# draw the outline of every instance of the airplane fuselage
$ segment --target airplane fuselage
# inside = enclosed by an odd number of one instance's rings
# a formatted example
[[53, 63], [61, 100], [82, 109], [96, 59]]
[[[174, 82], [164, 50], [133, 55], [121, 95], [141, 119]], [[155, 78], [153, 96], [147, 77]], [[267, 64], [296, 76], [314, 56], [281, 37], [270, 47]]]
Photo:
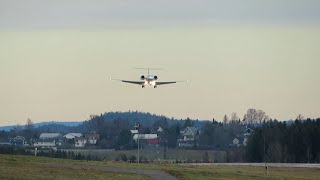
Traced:
[[[149, 75], [145, 77], [143, 76], [141, 76], [141, 79], [144, 80], [144, 84], [142, 86], [143, 89], [146, 85], [150, 85], [154, 87], [155, 88], [157, 88], [156, 83], [157, 78], [158, 80], [157, 76], [153, 75]], [[143, 77], [145, 78], [142, 78]]]

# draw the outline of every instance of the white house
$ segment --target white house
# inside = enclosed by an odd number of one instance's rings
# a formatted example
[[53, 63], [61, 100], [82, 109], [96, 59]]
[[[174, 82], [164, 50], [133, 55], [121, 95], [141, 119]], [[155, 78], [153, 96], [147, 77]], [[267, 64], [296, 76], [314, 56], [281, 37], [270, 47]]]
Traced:
[[85, 147], [85, 146], [87, 143], [88, 142], [86, 138], [77, 138], [75, 141], [75, 147]]
[[136, 134], [133, 136], [133, 140], [137, 141], [139, 137], [140, 140], [146, 140], [157, 139], [158, 137], [158, 135], [156, 134], [138, 134], [140, 135]]
[[16, 136], [16, 137], [12, 139], [12, 144], [16, 146], [26, 146], [24, 147], [29, 146], [28, 142], [24, 139], [26, 138], [22, 136]]
[[63, 137], [69, 140], [72, 139], [79, 138], [83, 136], [82, 133], [69, 133], [63, 136]]
[[232, 146], [240, 147], [238, 146], [240, 146], [239, 142], [241, 141], [237, 138], [236, 138], [231, 142], [233, 142]]
[[39, 140], [40, 139], [44, 140], [49, 139], [55, 139], [56, 140], [61, 138], [63, 136], [59, 133], [44, 133], [40, 134]]
[[198, 129], [194, 127], [187, 127], [182, 131], [180, 132], [182, 136], [184, 141], [193, 140], [195, 140], [196, 139], [198, 134], [196, 133], [198, 133]]
[[95, 132], [90, 132], [92, 133], [86, 134], [85, 138], [86, 138], [88, 143], [92, 145], [95, 145], [100, 138], [100, 135]]
[[195, 145], [199, 135], [199, 130], [197, 128], [193, 127], [187, 127], [182, 131], [180, 131], [181, 137], [177, 142], [179, 147], [191, 147]]
[[38, 140], [34, 142], [33, 146], [37, 148], [56, 148], [56, 141], [54, 140]]
[[138, 139], [142, 142], [144, 142], [148, 144], [158, 144], [160, 143], [160, 139], [159, 139], [157, 134], [136, 134], [133, 136], [133, 140], [137, 141]]
[[248, 139], [250, 135], [254, 133], [254, 131], [250, 128], [246, 128], [246, 130], [245, 130], [243, 135], [244, 135], [243, 145], [246, 146], [247, 146]]

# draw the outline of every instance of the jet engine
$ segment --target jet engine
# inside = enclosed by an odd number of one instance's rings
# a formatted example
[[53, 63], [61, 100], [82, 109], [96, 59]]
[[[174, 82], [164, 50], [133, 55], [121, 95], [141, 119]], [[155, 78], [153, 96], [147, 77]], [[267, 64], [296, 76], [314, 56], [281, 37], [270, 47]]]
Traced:
[[143, 74], [140, 78], [141, 80], [145, 80], [145, 76]]
[[157, 80], [159, 78], [156, 76], [154, 76], [154, 79]]

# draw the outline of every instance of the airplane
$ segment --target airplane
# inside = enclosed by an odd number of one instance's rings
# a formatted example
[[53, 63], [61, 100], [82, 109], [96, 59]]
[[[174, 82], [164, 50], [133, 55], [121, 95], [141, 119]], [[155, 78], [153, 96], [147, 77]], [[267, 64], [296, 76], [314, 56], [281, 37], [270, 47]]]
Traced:
[[110, 78], [110, 80], [120, 81], [124, 83], [128, 83], [140, 85], [143, 87], [141, 88], [145, 88], [145, 86], [149, 85], [154, 87], [155, 89], [159, 85], [173, 84], [179, 82], [185, 82], [183, 81], [171, 81], [163, 82], [157, 81], [159, 76], [150, 74], [150, 70], [162, 70], [158, 68], [133, 68], [136, 69], [141, 69], [148, 70], [148, 74], [146, 75], [141, 75], [140, 77], [141, 81], [132, 81], [128, 80], [114, 79]]

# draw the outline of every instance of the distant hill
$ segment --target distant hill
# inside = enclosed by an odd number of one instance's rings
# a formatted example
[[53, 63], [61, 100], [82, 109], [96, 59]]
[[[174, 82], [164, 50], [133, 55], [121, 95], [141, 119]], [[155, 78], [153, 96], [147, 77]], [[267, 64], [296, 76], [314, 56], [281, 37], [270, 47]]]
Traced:
[[[145, 126], [151, 126], [157, 121], [166, 119], [169, 126], [179, 123], [183, 124], [186, 120], [187, 119], [177, 119], [173, 117], [170, 118], [163, 115], [151, 114], [153, 113], [145, 112], [133, 111], [130, 111], [126, 112], [110, 112], [102, 114], [99, 116], [105, 121], [124, 120], [128, 120], [133, 126], [133, 124], [138, 122], [142, 125]], [[204, 122], [206, 122], [206, 120], [200, 120], [202, 121], [186, 118], [192, 121], [193, 125], [197, 127], [201, 127]]]
[[[37, 127], [49, 125], [60, 125], [68, 127], [74, 127], [78, 126], [83, 123], [81, 122], [62, 122], [54, 121], [50, 121], [48, 122], [44, 122], [36, 123], [35, 122], [34, 127], [38, 128]], [[9, 131], [13, 129], [19, 127], [16, 125], [12, 125], [14, 126], [4, 126], [0, 127], [0, 131], [4, 130], [5, 131]], [[20, 128], [24, 128], [26, 126], [22, 125], [24, 126], [20, 126]]]
[[[161, 115], [154, 114], [150, 113], [134, 111], [128, 111], [126, 112], [106, 112], [99, 115], [100, 119], [106, 122], [121, 121], [128, 121], [131, 125], [133, 127], [135, 123], [139, 122], [142, 126], [146, 127], [150, 127], [157, 121], [162, 120], [166, 120], [169, 126], [179, 123], [182, 125], [186, 122], [187, 119], [178, 119], [171, 117], [171, 118]], [[39, 128], [41, 131], [52, 132], [68, 132], [66, 131], [83, 132], [90, 131], [90, 124], [93, 119], [89, 119], [89, 120], [77, 122], [59, 122], [55, 121], [36, 123], [34, 125], [35, 128]], [[196, 120], [188, 119], [193, 123], [191, 125], [199, 128], [207, 121], [203, 120]], [[4, 126], [0, 127], [0, 131], [4, 130], [5, 131], [9, 131], [19, 126], [15, 125], [13, 126]], [[24, 125], [19, 127], [24, 129]]]

